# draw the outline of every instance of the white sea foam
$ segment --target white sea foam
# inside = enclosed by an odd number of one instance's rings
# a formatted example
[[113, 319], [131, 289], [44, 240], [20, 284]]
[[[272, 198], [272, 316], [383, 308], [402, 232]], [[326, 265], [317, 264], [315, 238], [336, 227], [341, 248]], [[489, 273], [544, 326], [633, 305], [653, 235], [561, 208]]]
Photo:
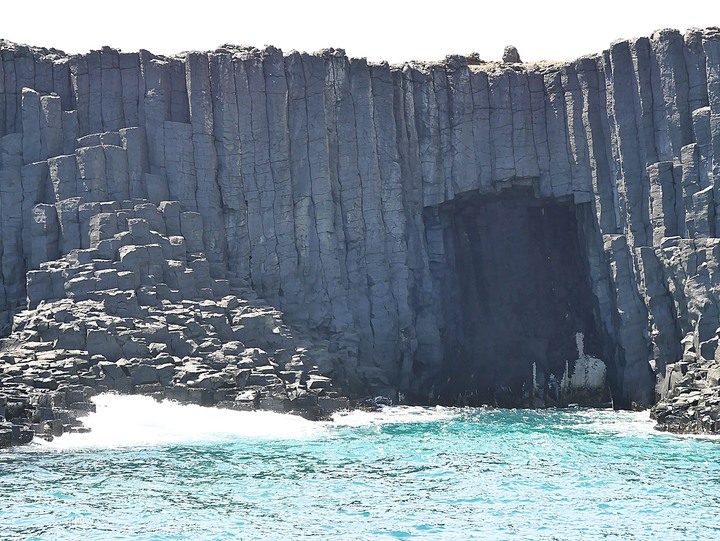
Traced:
[[339, 412], [333, 415], [332, 419], [335, 425], [356, 427], [376, 425], [431, 422], [448, 420], [457, 417], [462, 410], [455, 408], [444, 407], [396, 406], [382, 408], [378, 411], [371, 412], [359, 410]]
[[[67, 434], [50, 442], [37, 439], [35, 448], [52, 449], [135, 447], [183, 443], [222, 442], [245, 438], [274, 439], [278, 440], [332, 437], [336, 428], [372, 426], [395, 424], [440, 422], [455, 419], [467, 413], [468, 409], [445, 407], [391, 406], [372, 412], [358, 410], [339, 412], [333, 415], [331, 422], [314, 422], [292, 415], [260, 411], [244, 412], [182, 404], [169, 401], [158, 402], [149, 397], [106, 394], [93, 398], [97, 411], [83, 418], [83, 424], [92, 430], [86, 434]], [[649, 419], [649, 412], [613, 412], [605, 410], [581, 410], [573, 412], [580, 423], [597, 434], [642, 435], [648, 436], [661, 434], [653, 429], [654, 422]], [[570, 428], [577, 425], [562, 424]]]
[[655, 422], [650, 419], [650, 414], [649, 410], [633, 412], [629, 411], [595, 410], [589, 409], [578, 410], [574, 415], [588, 423], [584, 426], [590, 427], [599, 434], [606, 434], [610, 433], [620, 435], [647, 435], [660, 434], [654, 428]]
[[650, 410], [636, 411], [638, 412], [624, 411], [592, 410], [579, 410], [578, 415], [588, 423], [584, 426], [592, 428], [596, 435], [603, 435], [612, 434], [620, 436], [636, 436], [647, 438], [670, 438], [703, 439], [718, 441], [720, 438], [714, 434], [680, 434], [655, 430], [656, 422], [650, 418]]
[[83, 425], [91, 430], [87, 434], [66, 434], [49, 442], [36, 438], [36, 448], [55, 449], [141, 447], [182, 443], [221, 442], [244, 438], [286, 439], [315, 438], [330, 435], [335, 427], [354, 427], [439, 421], [451, 419], [461, 414], [458, 408], [396, 406], [383, 408], [377, 412], [355, 411], [335, 413], [331, 422], [313, 422], [294, 415], [262, 411], [244, 412], [165, 401], [159, 402], [150, 397], [134, 395], [103, 394], [93, 398], [97, 410], [82, 419]]
[[239, 438], [258, 438], [291, 439], [321, 436], [326, 430], [325, 426], [296, 416], [263, 411], [244, 412], [182, 404], [170, 401], [158, 402], [149, 397], [106, 394], [93, 398], [98, 410], [84, 418], [82, 423], [92, 431], [85, 434], [67, 434], [49, 443], [39, 440], [41, 446], [61, 449], [72, 448], [134, 447], [194, 442], [209, 442], [228, 441]]

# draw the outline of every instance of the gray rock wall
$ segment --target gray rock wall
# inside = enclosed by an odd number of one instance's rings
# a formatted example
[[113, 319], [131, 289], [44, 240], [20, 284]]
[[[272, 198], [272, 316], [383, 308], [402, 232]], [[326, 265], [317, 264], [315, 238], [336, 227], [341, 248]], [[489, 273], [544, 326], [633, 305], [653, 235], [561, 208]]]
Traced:
[[595, 314], [618, 404], [652, 404], [654, 379], [689, 351], [698, 361], [716, 355], [719, 290], [714, 278], [714, 244], [720, 220], [720, 29], [687, 31], [660, 30], [648, 38], [613, 43], [606, 52], [565, 64], [469, 64], [464, 57], [450, 57], [441, 63], [392, 66], [347, 58], [341, 49], [308, 54], [226, 46], [212, 52], [160, 58], [148, 52], [123, 53], [107, 48], [80, 56], [0, 42], [0, 326], [7, 334], [12, 315], [26, 304], [26, 273], [77, 248], [89, 248], [89, 204], [143, 198], [157, 205], [166, 200], [179, 201], [180, 211], [199, 213], [196, 233], [182, 225], [189, 253], [193, 242], [206, 253], [212, 280], [226, 276], [253, 289], [285, 312], [287, 319], [336, 337], [358, 351], [358, 375], [368, 388], [389, 388], [428, 399], [447, 366], [453, 332], [452, 292], [441, 284], [455, 275], [439, 206], [460, 198], [531, 189], [536, 196], [576, 204], [583, 255], [595, 301]]

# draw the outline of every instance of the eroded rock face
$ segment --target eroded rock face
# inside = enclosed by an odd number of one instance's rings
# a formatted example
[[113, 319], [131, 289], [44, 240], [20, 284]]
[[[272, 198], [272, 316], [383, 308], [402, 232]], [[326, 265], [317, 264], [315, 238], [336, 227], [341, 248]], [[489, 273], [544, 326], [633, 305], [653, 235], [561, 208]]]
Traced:
[[[672, 381], [678, 361], [698, 367], [696, 380], [715, 390], [704, 368], [714, 362], [719, 327], [716, 242], [720, 225], [715, 192], [720, 176], [720, 29], [660, 31], [647, 38], [613, 43], [606, 52], [564, 64], [492, 64], [453, 55], [442, 63], [393, 66], [348, 59], [341, 49], [306, 54], [228, 46], [209, 52], [167, 57], [105, 49], [78, 56], [2, 42], [0, 46], [0, 324], [8, 336], [13, 316], [27, 307], [55, 321], [45, 309], [65, 297], [70, 315], [100, 291], [132, 292], [139, 305], [138, 322], [151, 310], [235, 296], [241, 303], [241, 285], [284, 313], [284, 320], [344, 352], [342, 377], [366, 394], [401, 394], [411, 401], [456, 403], [471, 393], [521, 398], [537, 386], [575, 373], [575, 334], [585, 334], [587, 354], [605, 364], [613, 401], [617, 407], [647, 407], [671, 392], [658, 393], [655, 383]], [[535, 360], [521, 351], [489, 355], [480, 339], [459, 341], [457, 327], [473, 328], [463, 317], [474, 314], [509, 335], [507, 300], [489, 296], [476, 311], [452, 311], [447, 299], [470, 296], [468, 289], [446, 287], [453, 276], [480, 277], [478, 269], [458, 275], [458, 247], [467, 232], [469, 253], [484, 254], [482, 229], [452, 227], [442, 210], [473, 198], [515, 197], [518, 192], [545, 205], [562, 204], [574, 218], [569, 235], [576, 237], [571, 299], [567, 330], [549, 309], [551, 323], [524, 332], [545, 349], [556, 332], [558, 348]], [[109, 363], [147, 358], [138, 340], [108, 340], [79, 315], [64, 323], [70, 351], [89, 347]], [[463, 360], [494, 373], [492, 381], [475, 377], [469, 388], [443, 394], [448, 373], [456, 367], [457, 345], [464, 345]], [[501, 255], [490, 259], [496, 276], [505, 271], [507, 284], [523, 278]], [[151, 385], [152, 369], [131, 370], [121, 362], [121, 370], [134, 386]], [[17, 336], [48, 326], [25, 311], [15, 324]], [[518, 211], [524, 218], [539, 208], [535, 202]], [[220, 377], [210, 372], [205, 385], [214, 386]], [[319, 378], [307, 391], [328, 384]]]

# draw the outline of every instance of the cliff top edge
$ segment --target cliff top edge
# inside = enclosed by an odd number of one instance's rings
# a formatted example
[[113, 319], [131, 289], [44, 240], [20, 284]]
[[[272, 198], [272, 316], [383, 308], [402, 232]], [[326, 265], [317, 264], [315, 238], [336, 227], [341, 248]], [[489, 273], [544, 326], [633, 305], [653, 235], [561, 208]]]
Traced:
[[451, 54], [440, 60], [410, 60], [400, 63], [369, 61], [363, 57], [349, 57], [344, 49], [331, 47], [309, 52], [293, 50], [286, 52], [272, 45], [258, 46], [223, 43], [213, 50], [201, 51], [183, 51], [170, 55], [160, 55], [144, 49], [128, 52], [105, 45], [99, 49], [92, 49], [85, 53], [69, 54], [57, 48], [30, 45], [14, 42], [0, 38], [0, 54], [12, 52], [15, 57], [29, 56], [46, 58], [51, 61], [60, 63], [95, 55], [142, 56], [158, 62], [184, 60], [191, 55], [231, 54], [237, 60], [263, 59], [275, 56], [286, 58], [295, 56], [345, 60], [350, 63], [359, 62], [373, 66], [388, 67], [393, 70], [414, 69], [420, 71], [429, 71], [436, 67], [459, 69], [467, 66], [472, 72], [519, 71], [554, 71], [563, 67], [597, 59], [612, 49], [626, 44], [630, 46], [644, 40], [656, 42], [677, 39], [682, 39], [686, 43], [700, 44], [706, 40], [720, 40], [720, 27], [711, 26], [704, 28], [689, 28], [683, 36], [678, 29], [668, 28], [655, 30], [647, 37], [615, 40], [603, 51], [594, 54], [584, 55], [572, 60], [547, 60], [528, 62], [506, 62], [494, 60], [484, 60], [479, 53], [473, 52], [466, 54]]

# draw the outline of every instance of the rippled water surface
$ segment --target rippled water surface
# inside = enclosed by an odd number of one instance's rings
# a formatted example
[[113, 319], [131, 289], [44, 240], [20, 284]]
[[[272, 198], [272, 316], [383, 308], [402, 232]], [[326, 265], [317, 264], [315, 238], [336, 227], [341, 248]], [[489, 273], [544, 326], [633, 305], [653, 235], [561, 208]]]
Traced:
[[335, 417], [335, 422], [313, 423], [299, 418], [268, 413], [242, 413], [155, 402], [145, 397], [99, 397], [98, 413], [88, 418], [92, 434], [66, 436], [51, 442], [0, 452], [0, 540], [49, 539], [207, 540], [378, 539], [528, 539], [705, 540], [720, 539], [720, 440], [707, 437], [680, 437], [654, 432], [647, 415], [606, 411], [509, 411], [490, 409], [390, 408], [378, 413], [355, 412]]

